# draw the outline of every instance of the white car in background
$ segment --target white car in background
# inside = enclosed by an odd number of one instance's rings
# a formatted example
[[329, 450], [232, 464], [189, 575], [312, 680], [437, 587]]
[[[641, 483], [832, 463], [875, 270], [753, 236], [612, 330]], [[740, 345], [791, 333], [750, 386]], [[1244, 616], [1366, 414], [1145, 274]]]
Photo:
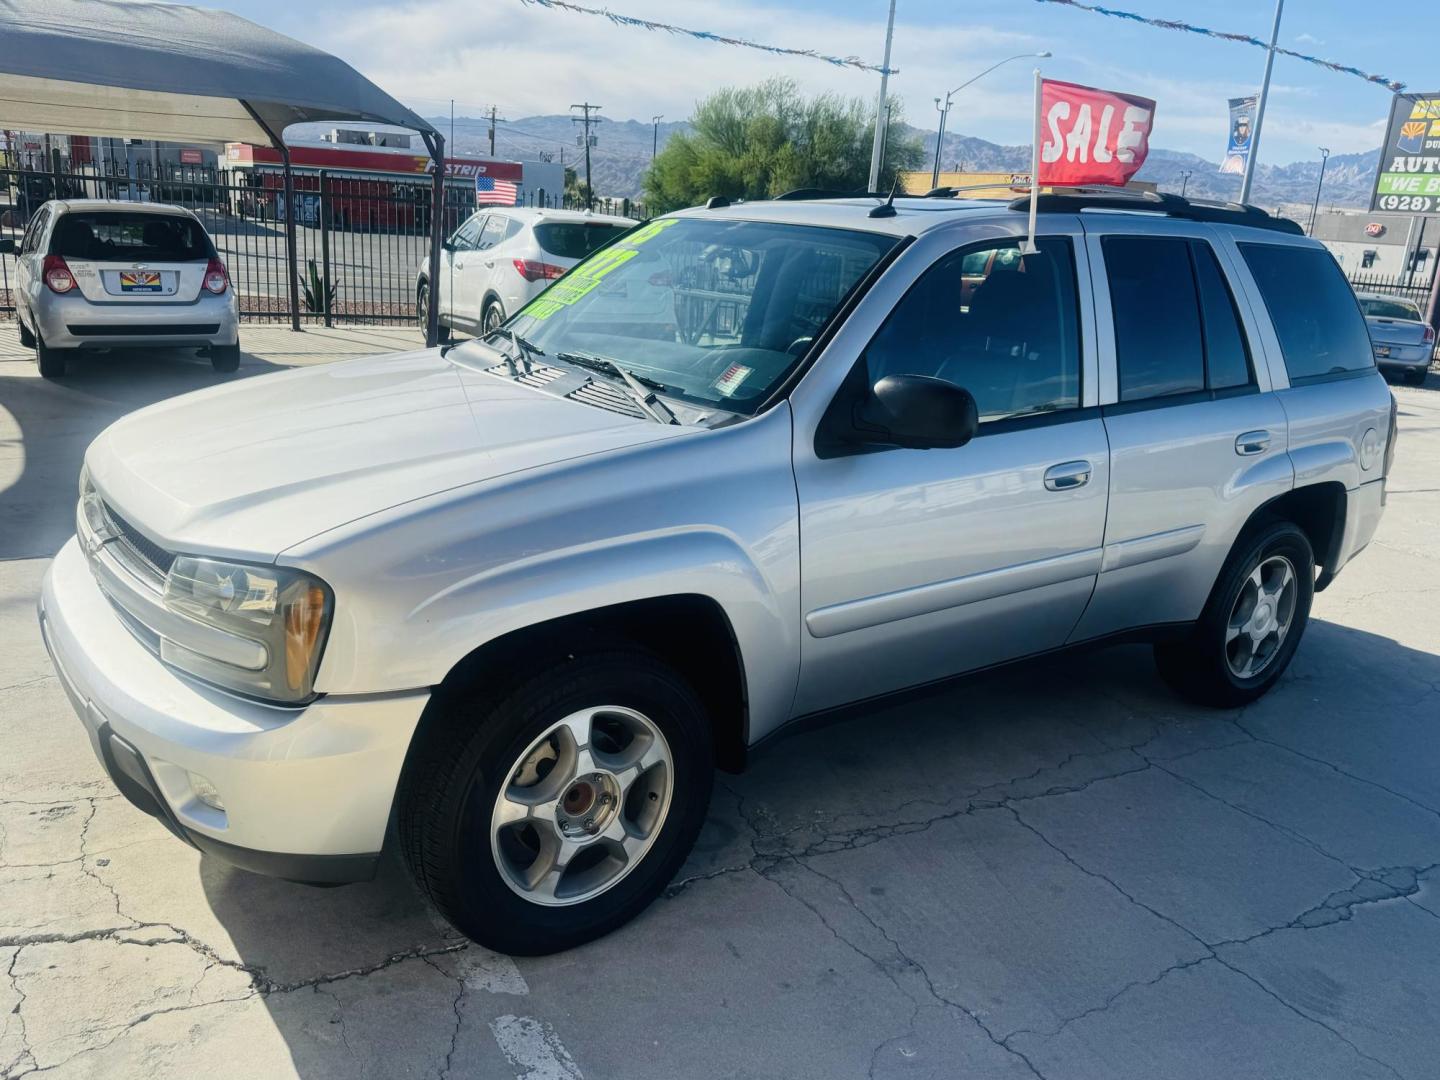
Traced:
[[417, 317], [424, 326], [432, 296], [437, 299], [441, 342], [447, 341], [452, 330], [482, 334], [500, 325], [584, 257], [638, 224], [636, 220], [618, 216], [550, 209], [497, 207], [480, 209], [458, 227], [442, 245], [439, 286], [430, 287], [428, 257], [419, 266], [416, 285]]

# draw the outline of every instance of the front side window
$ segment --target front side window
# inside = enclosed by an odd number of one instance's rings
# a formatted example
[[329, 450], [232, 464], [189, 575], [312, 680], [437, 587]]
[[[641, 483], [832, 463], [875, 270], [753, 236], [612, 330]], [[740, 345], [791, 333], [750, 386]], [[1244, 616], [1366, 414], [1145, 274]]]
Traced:
[[1374, 368], [1373, 348], [1353, 291], [1332, 257], [1325, 249], [1273, 244], [1243, 243], [1238, 245], [1258, 287], [1278, 337], [1285, 366], [1292, 384], [1315, 378]]
[[485, 250], [498, 244], [505, 236], [507, 224], [510, 219], [499, 215], [492, 214], [487, 220], [476, 245], [479, 250]]
[[50, 254], [71, 258], [100, 261], [198, 261], [214, 257], [215, 251], [202, 225], [190, 217], [155, 213], [114, 211], [71, 211], [58, 220], [50, 242]]
[[975, 399], [982, 422], [1079, 407], [1080, 395], [1080, 353], [1078, 327], [1078, 300], [1072, 246], [1066, 237], [1040, 237], [1037, 254], [1022, 257], [1016, 240], [999, 241], [950, 253], [928, 270], [905, 295], [865, 351], [869, 386], [889, 375], [910, 374], [937, 377], [967, 389]]
[[486, 219], [486, 215], [476, 214], [463, 223], [451, 236], [449, 242], [452, 249], [461, 251], [474, 249]]
[[[607, 358], [664, 387], [660, 394], [745, 415], [755, 412], [792, 371], [856, 285], [898, 241], [893, 235], [765, 222], [687, 217], [658, 219], [588, 257], [524, 307], [507, 327], [545, 354], [545, 363], [566, 364], [566, 355]], [[453, 354], [464, 360], [469, 345]], [[488, 367], [495, 362], [476, 355]]]

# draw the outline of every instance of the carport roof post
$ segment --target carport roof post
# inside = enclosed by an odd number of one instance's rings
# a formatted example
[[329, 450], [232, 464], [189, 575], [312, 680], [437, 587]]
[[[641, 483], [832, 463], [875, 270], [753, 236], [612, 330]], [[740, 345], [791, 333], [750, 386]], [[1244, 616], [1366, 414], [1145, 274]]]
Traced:
[[[10, 128], [72, 134], [99, 134], [173, 142], [267, 142], [283, 150], [282, 135], [286, 127], [299, 122], [357, 120], [396, 125], [419, 131], [434, 154], [442, 145], [433, 126], [336, 57], [227, 12], [178, 5], [117, 0], [0, 0], [0, 124]], [[289, 246], [293, 295], [298, 279], [293, 241]], [[432, 264], [438, 262], [438, 230], [432, 229]], [[434, 344], [434, 317], [426, 339]], [[435, 159], [435, 169], [443, 174], [443, 158]]]

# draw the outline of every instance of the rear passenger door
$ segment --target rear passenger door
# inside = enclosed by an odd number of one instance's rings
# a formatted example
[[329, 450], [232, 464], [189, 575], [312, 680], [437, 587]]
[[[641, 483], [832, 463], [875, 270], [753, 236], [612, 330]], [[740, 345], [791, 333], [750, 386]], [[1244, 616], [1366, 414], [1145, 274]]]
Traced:
[[1093, 598], [1070, 640], [1079, 641], [1134, 627], [1188, 621], [1198, 616], [1236, 535], [1255, 508], [1292, 487], [1292, 471], [1286, 454], [1287, 422], [1259, 350], [1258, 324], [1235, 281], [1231, 256], [1207, 224], [1166, 220], [1127, 221], [1117, 215], [1115, 225], [1087, 222], [1087, 244], [1095, 287], [1101, 359], [1101, 409], [1110, 446], [1111, 488], [1101, 568]]

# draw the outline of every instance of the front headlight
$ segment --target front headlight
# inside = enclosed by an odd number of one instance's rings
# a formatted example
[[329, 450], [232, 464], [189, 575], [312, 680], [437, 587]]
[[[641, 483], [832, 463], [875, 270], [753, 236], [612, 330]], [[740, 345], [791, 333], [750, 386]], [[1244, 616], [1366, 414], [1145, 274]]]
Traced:
[[277, 702], [294, 703], [307, 700], [314, 695], [313, 686], [332, 613], [333, 597], [325, 583], [305, 572], [285, 567], [247, 565], [182, 555], [175, 558], [165, 580], [164, 603], [172, 611], [263, 646], [263, 661], [255, 668], [226, 663], [169, 640], [162, 641], [162, 658], [197, 676], [235, 690]]
[[114, 537], [100, 497], [91, 483], [87, 467], [82, 465], [79, 480], [79, 500], [77, 508], [77, 534], [88, 544], [100, 544]]

